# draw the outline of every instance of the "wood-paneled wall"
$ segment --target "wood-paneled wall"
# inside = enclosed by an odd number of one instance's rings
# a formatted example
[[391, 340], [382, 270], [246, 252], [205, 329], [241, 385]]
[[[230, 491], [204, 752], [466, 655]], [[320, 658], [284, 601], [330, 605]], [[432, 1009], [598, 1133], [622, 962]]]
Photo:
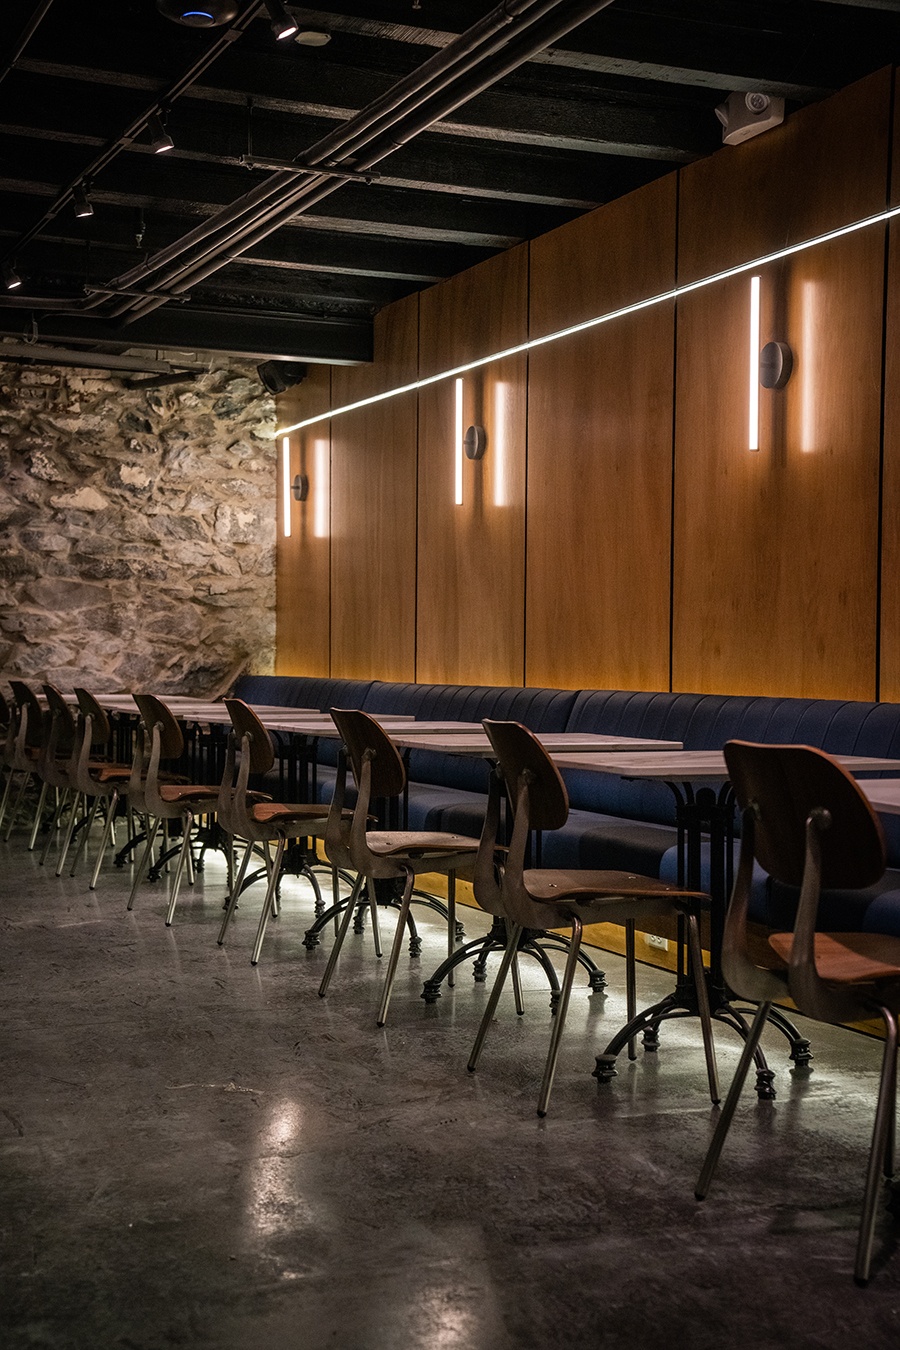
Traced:
[[[332, 420], [332, 540], [331, 675], [358, 679], [414, 680], [416, 660], [416, 544], [417, 398], [412, 392]], [[383, 311], [375, 321], [374, 363], [370, 366], [333, 370], [333, 407], [339, 407], [416, 380], [418, 355], [418, 296], [414, 295]]]
[[[669, 679], [670, 544], [674, 349], [674, 302], [536, 349], [531, 355], [528, 388], [528, 549], [526, 682], [533, 685], [665, 689]], [[540, 336], [672, 288], [675, 279], [676, 179], [672, 175], [536, 241], [532, 247], [531, 336]]]
[[[449, 380], [422, 390], [419, 397], [417, 676], [420, 682], [523, 684], [524, 680], [525, 474], [526, 359], [515, 357], [463, 376], [463, 428], [478, 424], [486, 430], [487, 450], [482, 460], [463, 460], [463, 501], [455, 501], [455, 380]], [[500, 255], [420, 295], [420, 375], [424, 377], [523, 342], [527, 331], [527, 248], [523, 246]]]
[[[313, 675], [328, 671], [330, 660], [331, 587], [330, 544], [331, 461], [329, 423], [325, 422], [290, 435], [291, 478], [304, 473], [309, 479], [309, 496], [305, 502], [290, 501], [291, 535], [286, 537], [279, 517], [276, 552], [276, 672], [280, 674]], [[304, 382], [278, 398], [278, 424], [284, 427], [333, 407], [330, 367], [312, 365]], [[279, 445], [278, 498], [280, 512], [284, 509], [281, 475], [281, 449]]]
[[[900, 395], [899, 241], [878, 225], [761, 268], [762, 342], [778, 338], [793, 348], [795, 370], [783, 391], [760, 390], [760, 450], [747, 449], [749, 277], [737, 277], [464, 375], [464, 421], [487, 428], [485, 459], [464, 464], [463, 504], [454, 503], [454, 387], [452, 379], [310, 430], [330, 445], [332, 482], [328, 541], [300, 532], [279, 546], [279, 669], [394, 679], [900, 698]], [[893, 70], [885, 70], [788, 119], [783, 127], [693, 165], [381, 313], [372, 368], [332, 372], [330, 407], [478, 358], [768, 253], [884, 209], [888, 193]], [[293, 396], [306, 412], [324, 406], [326, 375], [317, 371]], [[900, 161], [893, 171], [893, 198], [900, 201]]]

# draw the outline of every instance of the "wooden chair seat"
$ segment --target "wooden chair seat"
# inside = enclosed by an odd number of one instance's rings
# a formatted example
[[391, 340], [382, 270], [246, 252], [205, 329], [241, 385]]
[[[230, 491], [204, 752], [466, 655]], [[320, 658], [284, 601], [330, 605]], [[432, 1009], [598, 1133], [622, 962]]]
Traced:
[[522, 878], [525, 889], [531, 898], [542, 903], [553, 903], [570, 900], [591, 904], [623, 899], [659, 898], [661, 911], [668, 912], [671, 907], [667, 897], [676, 896], [681, 900], [692, 898], [699, 903], [709, 899], [705, 894], [687, 892], [673, 884], [627, 872], [553, 869], [524, 869]]
[[384, 857], [392, 857], [405, 854], [421, 859], [433, 851], [445, 858], [449, 850], [474, 854], [478, 847], [478, 839], [445, 832], [409, 831], [367, 831], [366, 844], [373, 854]]
[[328, 815], [327, 807], [316, 804], [291, 804], [269, 801], [257, 803], [251, 807], [250, 814], [252, 819], [259, 824], [273, 824], [288, 825], [293, 822], [306, 827], [314, 822], [321, 822], [323, 827]]
[[[815, 964], [820, 977], [829, 983], [852, 985], [861, 985], [879, 981], [896, 979], [900, 983], [900, 939], [876, 933], [816, 933], [814, 937]], [[769, 944], [787, 965], [790, 959], [793, 941], [793, 933], [777, 933], [769, 937]]]

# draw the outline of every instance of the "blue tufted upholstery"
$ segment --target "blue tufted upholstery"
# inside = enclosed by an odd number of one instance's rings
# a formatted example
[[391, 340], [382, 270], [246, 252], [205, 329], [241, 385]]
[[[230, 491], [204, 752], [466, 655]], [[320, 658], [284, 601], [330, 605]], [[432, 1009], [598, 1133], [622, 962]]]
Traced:
[[[519, 721], [537, 731], [588, 731], [681, 741], [686, 749], [718, 749], [729, 739], [813, 744], [835, 754], [870, 754], [900, 758], [900, 705], [851, 701], [610, 690], [573, 691], [537, 688], [443, 685], [271, 676], [243, 676], [234, 691], [249, 702], [319, 707], [362, 707], [371, 713], [409, 713], [420, 720], [480, 721], [486, 716]], [[629, 782], [610, 775], [565, 771], [571, 809], [567, 825], [543, 840], [543, 862], [545, 866], [629, 869], [674, 880], [677, 868], [674, 798], [666, 784]], [[410, 756], [410, 828], [441, 828], [477, 835], [483, 817], [487, 769], [482, 760], [416, 751]], [[821, 926], [837, 931], [857, 928], [900, 935], [900, 817], [884, 817], [890, 869], [880, 884], [865, 893], [829, 893], [822, 899]], [[791, 926], [796, 896], [788, 888], [775, 888], [761, 872], [755, 882], [752, 916], [756, 921], [780, 928]], [[320, 798], [330, 798], [337, 742], [320, 741]], [[702, 860], [708, 874], [707, 849]]]

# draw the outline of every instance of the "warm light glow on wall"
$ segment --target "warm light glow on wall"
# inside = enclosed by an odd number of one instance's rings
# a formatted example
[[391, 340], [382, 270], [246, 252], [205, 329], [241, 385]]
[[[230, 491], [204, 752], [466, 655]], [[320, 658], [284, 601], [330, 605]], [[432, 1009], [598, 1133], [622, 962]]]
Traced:
[[314, 537], [319, 538], [327, 538], [329, 533], [329, 441], [325, 439], [317, 439], [314, 444], [315, 479], [314, 486]]
[[492, 451], [494, 486], [494, 504], [499, 507], [508, 506], [508, 488], [507, 481], [508, 465], [507, 461], [508, 449], [506, 420], [507, 400], [509, 388], [508, 382], [498, 380], [494, 387], [494, 404], [492, 440]]
[[801, 364], [800, 368], [801, 400], [800, 449], [804, 452], [812, 452], [816, 447], [816, 410], [814, 366], [816, 335], [816, 282], [806, 279], [801, 285]]
[[282, 486], [282, 513], [283, 535], [286, 539], [291, 537], [292, 530], [291, 515], [291, 503], [292, 499], [291, 486], [290, 437], [286, 436], [282, 439], [281, 448]]
[[749, 352], [749, 398], [748, 421], [748, 448], [753, 451], [759, 450], [759, 387], [760, 325], [760, 276], [752, 276], [750, 287]]
[[463, 444], [464, 429], [463, 424], [463, 378], [457, 378], [455, 382], [454, 452], [455, 490], [454, 500], [456, 505], [463, 505], [463, 461], [464, 457]]

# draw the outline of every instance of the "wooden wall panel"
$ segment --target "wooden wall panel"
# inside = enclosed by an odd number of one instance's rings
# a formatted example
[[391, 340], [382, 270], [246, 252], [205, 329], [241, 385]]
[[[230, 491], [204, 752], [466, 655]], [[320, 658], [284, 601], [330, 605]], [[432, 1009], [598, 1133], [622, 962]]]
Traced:
[[[276, 673], [292, 675], [328, 675], [330, 667], [330, 423], [324, 422], [291, 435], [291, 474], [306, 473], [309, 479], [309, 498], [303, 503], [291, 501], [291, 537], [284, 538], [281, 517], [283, 494], [281, 476], [281, 448], [279, 442], [277, 500], [279, 505], [278, 540], [276, 551], [277, 584], [276, 591]], [[331, 407], [331, 367], [311, 365], [305, 382], [277, 398], [277, 421], [281, 427]]]
[[[419, 425], [417, 652], [416, 677], [419, 681], [522, 684], [524, 676], [524, 536], [526, 359], [519, 356], [464, 377], [464, 427], [477, 422], [487, 428], [487, 452], [481, 461], [464, 461], [464, 504], [454, 505], [454, 381], [446, 381], [419, 392]], [[522, 245], [420, 295], [420, 373], [424, 376], [523, 341], [527, 320], [527, 247]]]
[[[332, 585], [331, 674], [340, 677], [412, 681], [415, 673], [417, 395], [411, 393], [332, 420]], [[418, 298], [417, 294], [384, 309], [375, 320], [374, 365], [333, 370], [334, 407], [416, 380], [418, 356]]]
[[889, 139], [892, 71], [887, 67], [828, 99], [789, 116], [783, 126], [736, 146], [723, 147], [720, 152], [681, 170], [678, 271], [681, 284], [766, 254], [882, 210], [885, 205], [885, 175]]
[[[674, 549], [673, 688], [680, 690], [871, 698], [876, 686], [879, 444], [884, 242], [882, 229], [875, 227], [761, 270], [762, 310], [761, 342], [787, 340], [795, 355], [795, 370], [784, 391], [760, 391], [760, 451], [748, 450], [749, 277], [737, 277], [679, 301], [677, 354]], [[884, 208], [886, 184], [888, 82], [882, 73], [794, 118], [784, 132], [746, 143], [734, 157], [720, 156], [682, 172], [679, 257], [692, 277], [777, 248], [788, 239], [814, 236], [840, 222]]]
[[[884, 450], [883, 473], [881, 602], [880, 609], [881, 631], [879, 696], [885, 700], [900, 701], [900, 224], [895, 220], [890, 226], [886, 329], [886, 350], [884, 404]], [[900, 104], [895, 103], [891, 205], [900, 205]]]
[[[668, 689], [674, 308], [670, 303], [534, 350], [529, 369], [526, 678], [531, 685]], [[674, 285], [676, 180], [673, 175], [535, 241], [531, 247], [531, 335], [541, 335], [670, 288]]]

